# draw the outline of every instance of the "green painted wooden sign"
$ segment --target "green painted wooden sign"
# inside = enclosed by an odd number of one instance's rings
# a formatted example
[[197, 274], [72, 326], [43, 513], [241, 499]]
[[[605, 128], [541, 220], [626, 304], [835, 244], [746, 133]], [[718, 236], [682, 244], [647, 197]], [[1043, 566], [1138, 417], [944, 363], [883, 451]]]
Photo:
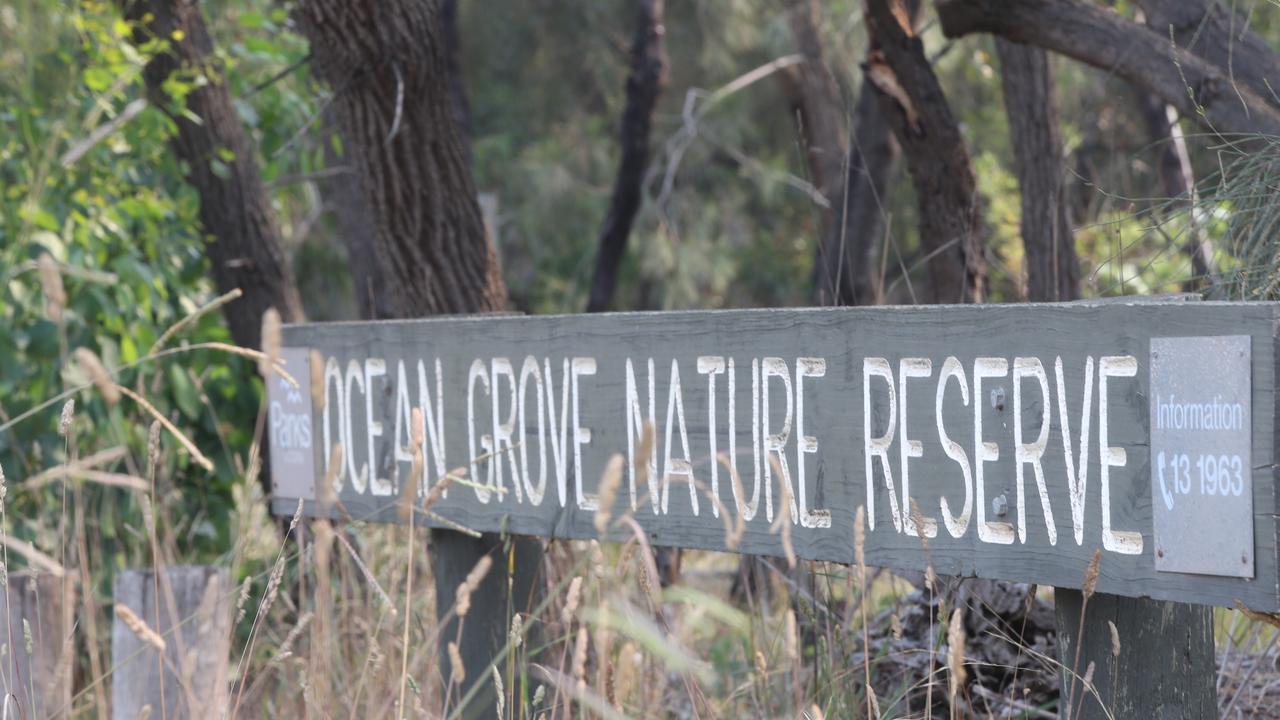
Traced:
[[[627, 537], [632, 517], [654, 544], [773, 555], [852, 563], [855, 515], [863, 507], [868, 564], [1037, 583], [1079, 588], [1094, 551], [1102, 551], [1099, 592], [1280, 611], [1275, 490], [1277, 303], [1111, 303], [1089, 304], [896, 307], [542, 316], [493, 316], [287, 326], [284, 359], [297, 387], [278, 377], [269, 380], [274, 511], [291, 515], [302, 497], [306, 513], [378, 522], [402, 522], [407, 498], [424, 524], [558, 538]], [[1214, 354], [1214, 342], [1237, 355]]]

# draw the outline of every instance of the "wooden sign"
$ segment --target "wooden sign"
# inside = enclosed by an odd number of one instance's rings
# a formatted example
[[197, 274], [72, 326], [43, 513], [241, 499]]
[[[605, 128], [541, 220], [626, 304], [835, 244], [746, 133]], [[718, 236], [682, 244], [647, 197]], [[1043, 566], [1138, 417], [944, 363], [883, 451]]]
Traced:
[[[403, 482], [418, 503], [445, 476], [455, 477], [423, 522], [553, 538], [598, 538], [597, 519], [612, 540], [630, 536], [620, 517], [631, 515], [654, 544], [775, 555], [850, 563], [854, 560], [854, 518], [865, 507], [865, 554], [872, 565], [1038, 583], [1079, 588], [1095, 550], [1102, 550], [1100, 593], [1279, 610], [1275, 488], [1277, 303], [1160, 303], [906, 307], [615, 314], [544, 317], [497, 316], [287, 326], [285, 359], [300, 388], [272, 379], [270, 430], [276, 513], [292, 514], [301, 496], [307, 513], [380, 522], [400, 522]], [[414, 435], [422, 438], [421, 473], [414, 474]], [[1214, 342], [1236, 354], [1230, 359], [1211, 351]], [[601, 484], [610, 507], [600, 513]], [[1153, 361], [1153, 347], [1172, 354]], [[1153, 453], [1153, 439], [1172, 444]]]

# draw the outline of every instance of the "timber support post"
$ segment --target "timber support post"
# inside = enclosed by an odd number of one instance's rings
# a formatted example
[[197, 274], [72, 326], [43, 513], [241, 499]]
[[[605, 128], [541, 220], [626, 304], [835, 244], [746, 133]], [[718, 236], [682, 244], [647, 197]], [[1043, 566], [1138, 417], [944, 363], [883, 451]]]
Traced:
[[0, 642], [8, 646], [1, 656], [0, 685], [4, 706], [0, 708], [0, 715], [8, 717], [71, 717], [74, 654], [75, 584], [70, 577], [49, 573], [15, 572], [7, 578], [7, 590], [0, 594], [0, 603], [4, 604]]
[[[1081, 626], [1082, 591], [1064, 588], [1055, 590], [1061, 687], [1059, 715], [1063, 720], [1105, 720], [1109, 718], [1174, 718], [1190, 720], [1217, 717], [1216, 674], [1212, 607], [1140, 598], [1132, 598], [1099, 593], [1089, 597]], [[1089, 674], [1089, 687], [1082, 681]], [[1076, 663], [1077, 644], [1080, 658]]]
[[116, 576], [114, 591], [116, 609], [112, 632], [112, 717], [116, 720], [134, 720], [149, 712], [150, 718], [222, 717], [227, 709], [227, 676], [232, 630], [230, 583], [227, 570], [208, 566], [178, 566], [165, 568], [158, 578], [153, 570], [127, 570]]

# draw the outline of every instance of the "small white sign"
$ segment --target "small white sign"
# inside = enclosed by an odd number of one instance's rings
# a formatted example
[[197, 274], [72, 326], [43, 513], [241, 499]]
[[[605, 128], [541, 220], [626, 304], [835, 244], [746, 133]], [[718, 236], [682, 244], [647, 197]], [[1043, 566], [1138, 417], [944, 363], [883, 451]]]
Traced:
[[1157, 571], [1252, 578], [1254, 574], [1254, 533], [1251, 470], [1251, 347], [1249, 335], [1181, 338], [1155, 338], [1151, 340], [1150, 405], [1152, 495], [1156, 567]]
[[314, 448], [315, 438], [312, 425], [312, 404], [310, 394], [310, 369], [309, 348], [284, 348], [281, 352], [285, 370], [298, 382], [297, 388], [280, 374], [273, 374], [267, 382], [268, 408], [268, 432], [274, 494], [279, 497], [315, 499]]

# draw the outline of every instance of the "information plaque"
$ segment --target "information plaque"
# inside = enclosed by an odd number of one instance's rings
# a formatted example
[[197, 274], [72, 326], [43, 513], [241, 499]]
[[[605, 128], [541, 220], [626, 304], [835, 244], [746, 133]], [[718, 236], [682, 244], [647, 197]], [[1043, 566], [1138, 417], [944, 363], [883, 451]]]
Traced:
[[280, 374], [274, 374], [266, 384], [268, 395], [268, 434], [274, 494], [280, 496], [307, 498], [315, 498], [315, 467], [312, 425], [312, 401], [309, 388], [309, 352], [302, 348], [283, 348], [280, 354], [286, 369], [300, 384], [296, 387]]
[[1160, 571], [1250, 578], [1254, 576], [1254, 527], [1251, 473], [1251, 338], [1243, 336], [1152, 338], [1150, 349], [1150, 408], [1152, 497], [1156, 570]]

